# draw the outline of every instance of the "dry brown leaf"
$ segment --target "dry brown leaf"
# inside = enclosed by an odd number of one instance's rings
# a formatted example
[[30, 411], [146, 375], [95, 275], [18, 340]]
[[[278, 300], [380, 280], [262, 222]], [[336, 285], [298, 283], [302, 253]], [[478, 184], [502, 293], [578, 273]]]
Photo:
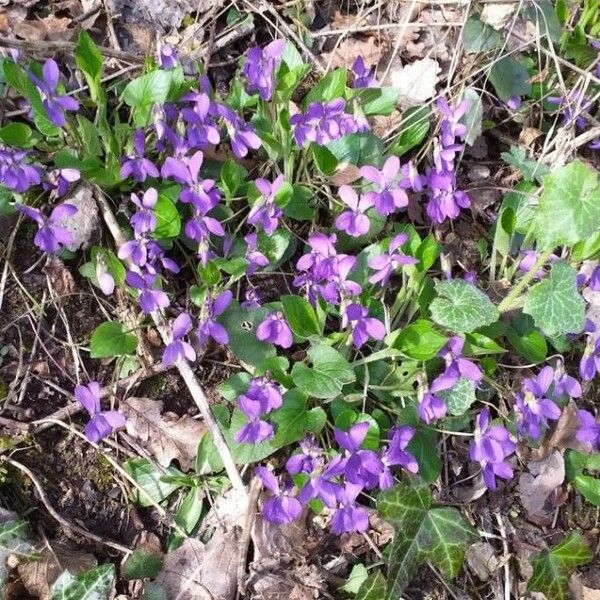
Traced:
[[41, 41], [45, 39], [46, 35], [46, 31], [40, 21], [32, 21], [24, 20], [19, 22], [15, 22], [12, 27], [13, 31], [17, 37], [30, 41]]
[[539, 129], [532, 127], [526, 127], [522, 129], [519, 135], [519, 142], [528, 148], [531, 148], [536, 139], [537, 139], [543, 134]]
[[48, 277], [53, 290], [60, 296], [65, 296], [71, 294], [75, 291], [76, 287], [75, 281], [70, 271], [60, 259], [50, 256], [41, 271], [46, 274]]
[[500, 562], [493, 547], [487, 542], [479, 542], [469, 546], [466, 556], [468, 565], [475, 575], [482, 581], [487, 581], [500, 566]]
[[569, 586], [573, 600], [600, 600], [600, 589], [594, 589], [586, 586], [580, 575], [576, 574], [570, 579]]
[[165, 556], [162, 570], [155, 581], [165, 589], [168, 598], [180, 600], [232, 600], [235, 596], [237, 585], [237, 573], [239, 561], [239, 536], [234, 530], [226, 531], [219, 529], [207, 544], [192, 538], [185, 539], [179, 548]]
[[330, 179], [330, 183], [334, 186], [338, 187], [344, 185], [348, 185], [354, 182], [360, 178], [360, 168], [353, 165], [349, 165], [342, 166], [342, 168], [336, 171]]
[[430, 58], [423, 58], [405, 66], [400, 69], [391, 71], [390, 74], [391, 85], [397, 89], [399, 93], [399, 101], [400, 105], [406, 108], [419, 105], [430, 99], [435, 95], [438, 76], [441, 70], [437, 61]]
[[571, 400], [568, 405], [564, 408], [553, 432], [547, 442], [540, 449], [539, 458], [543, 457], [551, 448], [555, 448], [559, 450], [564, 450], [568, 448], [581, 451], [591, 451], [591, 447], [587, 448], [582, 443], [577, 441], [576, 434], [580, 427], [580, 421], [578, 415], [578, 408], [575, 402]]
[[130, 397], [120, 402], [120, 409], [127, 419], [127, 433], [144, 444], [162, 466], [168, 466], [172, 460], [178, 460], [184, 472], [191, 469], [194, 463], [199, 441], [206, 431], [203, 423], [193, 419], [187, 415], [180, 417], [171, 413], [162, 414], [163, 402], [146, 398]]
[[18, 569], [19, 576], [30, 594], [42, 600], [51, 600], [51, 587], [64, 570], [68, 571], [74, 575], [97, 566], [97, 559], [91, 554], [72, 549], [63, 544], [56, 542], [51, 542], [50, 547], [46, 546], [41, 552], [38, 560], [20, 563]]
[[529, 520], [539, 525], [548, 525], [552, 523], [555, 508], [552, 498], [558, 488], [564, 482], [565, 476], [564, 458], [559, 451], [554, 450], [545, 458], [538, 461], [530, 461], [528, 465], [529, 473], [521, 473], [519, 480], [519, 491], [521, 502]]
[[489, 25], [495, 29], [499, 30], [505, 27], [508, 23], [517, 6], [517, 2], [510, 2], [506, 3], [489, 3], [484, 6], [480, 16], [481, 21]]
[[364, 35], [360, 36], [350, 36], [345, 38], [330, 51], [325, 51], [321, 53], [321, 57], [326, 64], [330, 64], [332, 68], [343, 68], [350, 69], [354, 61], [358, 55], [362, 56], [366, 66], [370, 67], [378, 65], [388, 48], [382, 41], [382, 39], [371, 35]]

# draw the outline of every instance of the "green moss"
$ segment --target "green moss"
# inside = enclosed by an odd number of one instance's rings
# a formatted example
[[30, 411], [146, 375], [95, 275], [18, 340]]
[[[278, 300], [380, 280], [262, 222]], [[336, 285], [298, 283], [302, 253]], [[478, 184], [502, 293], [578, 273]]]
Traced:
[[94, 467], [90, 473], [90, 480], [99, 491], [105, 493], [109, 492], [112, 488], [114, 484], [114, 471], [112, 466], [106, 458], [100, 455], [98, 458]]

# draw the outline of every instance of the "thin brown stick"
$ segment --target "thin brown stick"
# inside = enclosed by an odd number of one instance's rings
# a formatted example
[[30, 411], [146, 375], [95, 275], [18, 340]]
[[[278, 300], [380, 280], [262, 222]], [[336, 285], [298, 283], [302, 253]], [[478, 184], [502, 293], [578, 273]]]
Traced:
[[[175, 364], [201, 414], [225, 468], [233, 487], [243, 498], [247, 498], [247, 491], [231, 454], [230, 450], [212, 413], [209, 402], [192, 369], [186, 360], [179, 360]], [[96, 200], [104, 220], [118, 248], [120, 248], [125, 241], [123, 234], [102, 191], [96, 187], [95, 192]], [[165, 345], [171, 342], [170, 332], [160, 311], [155, 311], [150, 315]]]
[[246, 582], [245, 578], [246, 572], [247, 555], [250, 544], [252, 529], [256, 515], [258, 499], [262, 488], [260, 480], [255, 476], [251, 482], [250, 486], [249, 499], [241, 538], [239, 544], [238, 568], [237, 577], [238, 593], [240, 597], [244, 597], [246, 590]]
[[39, 496], [41, 501], [48, 512], [67, 532], [71, 531], [125, 554], [130, 554], [133, 550], [116, 542], [104, 538], [68, 521], [58, 513], [50, 503], [40, 482], [31, 470], [20, 462], [5, 456], [0, 456], [0, 461], [9, 464], [23, 473], [31, 480]]

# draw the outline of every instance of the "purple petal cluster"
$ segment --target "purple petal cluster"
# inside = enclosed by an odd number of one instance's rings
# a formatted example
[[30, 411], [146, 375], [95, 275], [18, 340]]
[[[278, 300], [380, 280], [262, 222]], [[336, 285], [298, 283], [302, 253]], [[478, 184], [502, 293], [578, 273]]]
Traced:
[[[418, 465], [413, 455], [405, 449], [416, 432], [412, 427], [399, 427], [391, 430], [389, 443], [377, 451], [363, 447], [369, 428], [369, 422], [363, 421], [355, 424], [347, 431], [336, 429], [334, 433], [340, 451], [328, 460], [324, 451], [310, 437], [300, 444], [301, 452], [291, 456], [286, 463], [286, 474], [282, 477], [287, 482], [282, 491], [273, 474], [268, 470], [269, 480], [264, 480], [264, 468], [260, 467], [257, 473], [264, 485], [274, 496], [263, 505], [263, 515], [266, 520], [276, 523], [289, 523], [301, 514], [301, 507], [313, 500], [320, 500], [331, 512], [331, 527], [334, 533], [365, 532], [369, 527], [368, 511], [356, 501], [362, 491], [390, 488], [394, 483], [393, 469], [400, 468], [410, 473], [418, 473]], [[288, 477], [303, 474], [309, 477], [296, 492]], [[286, 507], [281, 505], [285, 497]]]
[[11, 190], [20, 193], [24, 193], [31, 187], [41, 183], [41, 169], [34, 165], [28, 164], [28, 152], [17, 148], [11, 148], [0, 144], [0, 183]]
[[345, 112], [346, 102], [343, 98], [338, 98], [328, 102], [313, 102], [309, 104], [305, 113], [299, 113], [291, 116], [289, 120], [296, 143], [302, 148], [311, 142], [321, 146], [340, 138], [347, 134], [355, 133], [368, 129], [368, 125], [364, 120], [359, 120], [351, 114]]
[[557, 106], [558, 111], [562, 116], [562, 124], [566, 126], [574, 124], [577, 129], [584, 130], [587, 126], [588, 120], [591, 118], [590, 111], [593, 105], [593, 101], [585, 97], [581, 90], [573, 89], [565, 96], [549, 96], [546, 101]]
[[454, 162], [455, 156], [462, 150], [463, 145], [456, 140], [464, 140], [468, 129], [458, 121], [466, 112], [469, 104], [465, 101], [461, 102], [456, 108], [452, 109], [443, 98], [438, 98], [438, 107], [443, 117], [440, 126], [440, 134], [434, 141], [434, 163], [427, 173], [428, 191], [429, 198], [426, 208], [426, 212], [431, 221], [438, 224], [448, 219], [454, 219], [459, 216], [461, 209], [470, 207], [470, 201], [468, 196], [465, 192], [456, 189], [456, 171]]
[[42, 185], [45, 190], [53, 192], [56, 197], [62, 197], [67, 193], [72, 183], [79, 181], [81, 177], [80, 170], [73, 168], [64, 168], [60, 169], [55, 169], [46, 173]]
[[47, 218], [39, 209], [23, 205], [18, 205], [19, 211], [27, 217], [33, 220], [38, 225], [38, 230], [34, 237], [34, 244], [43, 251], [49, 254], [54, 254], [63, 248], [73, 243], [73, 236], [62, 224], [62, 222], [75, 214], [78, 209], [73, 204], [64, 203], [55, 207]]
[[353, 81], [353, 88], [366, 88], [379, 87], [379, 84], [374, 74], [374, 69], [370, 69], [366, 67], [363, 56], [357, 56], [352, 65]]
[[132, 178], [137, 181], [144, 182], [148, 176], [158, 178], [159, 172], [155, 164], [145, 157], [145, 135], [143, 129], [136, 129], [133, 135], [133, 154], [122, 158], [121, 163], [120, 175], [123, 179]]
[[268, 342], [283, 348], [288, 348], [292, 346], [293, 342], [293, 337], [292, 332], [282, 312], [276, 312], [267, 316], [258, 326], [256, 330], [256, 336], [259, 341]]
[[408, 239], [407, 234], [401, 233], [396, 236], [390, 241], [388, 249], [386, 253], [373, 257], [368, 260], [368, 266], [376, 272], [369, 277], [369, 282], [373, 284], [380, 283], [383, 287], [387, 286], [392, 275], [404, 265], [413, 265], [419, 262], [417, 259], [405, 255], [397, 251]]
[[437, 355], [444, 359], [446, 367], [443, 373], [437, 377], [437, 382], [445, 388], [449, 388], [453, 386], [462, 378], [469, 380], [476, 384], [480, 382], [483, 376], [483, 372], [477, 364], [470, 360], [463, 357], [464, 338], [454, 335]]
[[367, 308], [357, 303], [352, 303], [347, 306], [343, 312], [342, 317], [342, 327], [346, 328], [350, 328], [352, 335], [352, 341], [355, 348], [361, 348], [369, 339], [382, 340], [386, 334], [385, 325], [379, 320], [373, 317], [369, 317], [369, 313]]
[[116, 430], [125, 426], [126, 420], [123, 414], [118, 411], [101, 411], [100, 384], [95, 381], [90, 381], [87, 386], [81, 385], [76, 386], [74, 393], [76, 399], [90, 415], [90, 419], [85, 428], [85, 435], [92, 443], [97, 443], [110, 435]]
[[196, 352], [189, 342], [184, 339], [193, 327], [192, 320], [186, 312], [182, 313], [173, 321], [171, 331], [171, 342], [165, 348], [163, 352], [162, 361], [163, 365], [167, 366], [175, 363], [179, 361], [187, 360], [191, 362], [196, 361]]
[[210, 338], [219, 344], [226, 345], [229, 341], [229, 336], [225, 327], [216, 321], [217, 317], [221, 315], [227, 308], [230, 304], [233, 298], [233, 293], [229, 290], [225, 290], [214, 298], [208, 297], [204, 302], [199, 320], [198, 333], [199, 343], [204, 346]]
[[259, 443], [273, 437], [274, 433], [273, 426], [261, 417], [281, 407], [283, 403], [282, 391], [280, 386], [266, 377], [256, 377], [250, 381], [250, 385], [246, 392], [238, 397], [238, 407], [249, 420], [235, 435], [235, 441], [239, 443]]
[[365, 198], [369, 199], [379, 215], [383, 216], [387, 216], [408, 205], [408, 197], [405, 191], [406, 183], [402, 181], [404, 178], [399, 158], [395, 156], [391, 156], [385, 162], [382, 169], [380, 170], [372, 166], [365, 166], [361, 167], [360, 172], [361, 176], [367, 181], [371, 183], [374, 189], [365, 193]]
[[247, 219], [248, 224], [252, 225], [258, 229], [261, 228], [267, 234], [273, 234], [279, 225], [279, 219], [283, 216], [283, 212], [276, 204], [275, 199], [278, 191], [285, 181], [283, 175], [279, 175], [272, 183], [262, 178], [255, 179], [254, 183], [260, 194], [251, 209]]
[[516, 444], [507, 429], [503, 426], [490, 424], [490, 414], [488, 408], [483, 408], [477, 416], [473, 439], [470, 445], [470, 459], [481, 464], [483, 479], [488, 489], [495, 490], [497, 486], [496, 477], [508, 480], [513, 477], [513, 469], [507, 458], [515, 452]]
[[580, 443], [588, 444], [593, 452], [600, 450], [600, 424], [596, 419], [593, 414], [586, 410], [578, 410], [578, 417], [580, 426], [576, 433], [576, 438]]
[[246, 77], [246, 89], [249, 94], [258, 93], [262, 100], [267, 101], [272, 98], [274, 88], [276, 84], [275, 79], [275, 69], [282, 58], [286, 43], [285, 40], [274, 40], [263, 48], [257, 47], [250, 48], [246, 53], [246, 59], [241, 73]]

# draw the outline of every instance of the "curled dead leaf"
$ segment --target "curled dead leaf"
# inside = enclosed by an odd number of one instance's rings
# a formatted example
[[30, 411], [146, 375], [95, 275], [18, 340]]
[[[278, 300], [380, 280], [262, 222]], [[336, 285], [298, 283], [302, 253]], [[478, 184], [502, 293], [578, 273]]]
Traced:
[[59, 259], [50, 255], [48, 259], [41, 271], [47, 275], [51, 286], [58, 296], [66, 296], [72, 294], [76, 288], [75, 281], [71, 273], [64, 263]]
[[162, 466], [168, 466], [172, 460], [177, 460], [184, 471], [191, 469], [195, 460], [198, 444], [205, 431], [204, 423], [193, 419], [187, 415], [180, 417], [171, 413], [162, 413], [163, 402], [146, 398], [130, 397], [120, 402], [120, 409], [127, 419], [127, 433], [144, 444]]
[[499, 567], [501, 562], [497, 556], [493, 547], [487, 542], [479, 542], [469, 546], [466, 556], [467, 562], [469, 567], [478, 578], [482, 581], [487, 581]]
[[399, 102], [404, 108], [420, 105], [435, 96], [438, 79], [438, 75], [441, 70], [438, 62], [430, 58], [423, 58], [396, 70], [390, 72], [391, 85], [397, 89], [399, 93]]

